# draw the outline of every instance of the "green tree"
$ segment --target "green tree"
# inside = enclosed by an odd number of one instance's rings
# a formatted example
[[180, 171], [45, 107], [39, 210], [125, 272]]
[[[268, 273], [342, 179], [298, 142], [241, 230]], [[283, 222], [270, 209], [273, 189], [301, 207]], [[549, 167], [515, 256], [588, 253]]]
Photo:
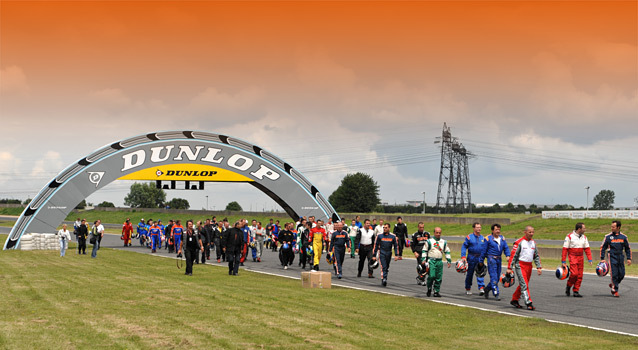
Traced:
[[189, 203], [186, 199], [178, 198], [174, 198], [165, 204], [170, 208], [173, 209], [187, 209], [191, 208]]
[[340, 185], [329, 197], [329, 201], [337, 212], [371, 212], [380, 203], [379, 194], [379, 186], [370, 175], [358, 172], [354, 174], [347, 174], [342, 180]]
[[86, 200], [84, 199], [74, 208], [77, 209], [84, 209], [87, 205]]
[[613, 209], [613, 205], [615, 200], [615, 192], [610, 190], [601, 190], [593, 199], [593, 203], [592, 208], [596, 210], [609, 210]]
[[166, 194], [162, 189], [158, 189], [154, 183], [135, 183], [130, 187], [130, 191], [124, 199], [124, 204], [134, 208], [162, 208], [166, 199]]
[[24, 205], [28, 205], [32, 200], [31, 198], [27, 198], [22, 204]]
[[99, 207], [111, 207], [111, 208], [115, 207], [114, 203], [106, 201], [104, 201], [100, 203], [96, 206]]
[[233, 202], [228, 203], [225, 209], [227, 211], [241, 211], [243, 210], [239, 203], [235, 201], [231, 201]]

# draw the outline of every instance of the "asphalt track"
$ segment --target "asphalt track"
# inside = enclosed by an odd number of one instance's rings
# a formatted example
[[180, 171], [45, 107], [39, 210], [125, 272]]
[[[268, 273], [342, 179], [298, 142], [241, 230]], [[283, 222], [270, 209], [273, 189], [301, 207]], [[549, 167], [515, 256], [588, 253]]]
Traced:
[[[475, 280], [473, 286], [473, 295], [465, 296], [464, 281], [465, 275], [457, 273], [453, 268], [444, 268], [441, 298], [425, 297], [426, 288], [416, 284], [416, 263], [414, 259], [392, 260], [390, 267], [387, 287], [381, 287], [380, 269], [374, 271], [375, 278], [368, 278], [365, 269], [362, 278], [356, 278], [358, 257], [352, 260], [347, 252], [343, 268], [343, 277], [340, 281], [333, 275], [332, 284], [338, 286], [432, 300], [432, 301], [527, 317], [535, 317], [554, 322], [565, 323], [634, 336], [638, 336], [638, 278], [626, 277], [620, 285], [620, 298], [612, 297], [608, 285], [610, 281], [609, 277], [599, 277], [593, 274], [585, 274], [581, 288], [582, 298], [567, 297], [564, 293], [565, 282], [557, 280], [552, 267], [547, 267], [539, 277], [534, 269], [530, 284], [531, 295], [537, 310], [514, 309], [509, 303], [515, 287], [501, 289], [501, 301], [479, 297]], [[300, 279], [302, 269], [297, 265], [299, 256], [296, 256], [294, 264], [286, 270], [280, 265], [277, 253], [265, 249], [261, 263], [253, 262], [249, 251], [249, 258], [242, 269]], [[134, 240], [132, 247], [125, 247], [117, 235], [105, 235], [101, 246], [150, 254], [150, 249], [141, 246]], [[333, 271], [322, 254], [320, 265], [320, 271]], [[205, 273], [202, 265], [194, 265], [194, 279], [200, 273]], [[175, 254], [169, 254], [162, 248], [156, 255], [173, 258]], [[217, 263], [215, 259], [211, 265], [227, 268], [227, 263]], [[10, 233], [10, 228], [0, 226], [0, 233]], [[166, 262], [162, 259], [157, 263], [175, 264]], [[452, 252], [453, 257], [458, 256], [458, 252]], [[176, 268], [174, 273], [183, 273]], [[216, 255], [212, 251], [211, 258]]]

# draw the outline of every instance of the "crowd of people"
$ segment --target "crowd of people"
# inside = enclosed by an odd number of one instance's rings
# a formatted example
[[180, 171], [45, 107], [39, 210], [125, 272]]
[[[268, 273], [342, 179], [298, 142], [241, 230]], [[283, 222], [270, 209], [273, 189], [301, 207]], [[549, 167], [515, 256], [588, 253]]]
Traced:
[[[343, 275], [343, 263], [347, 252], [353, 260], [358, 254], [357, 277], [361, 278], [365, 269], [368, 278], [374, 278], [374, 270], [381, 265], [381, 286], [387, 285], [391, 259], [402, 260], [404, 248], [410, 249], [416, 260], [417, 284], [427, 287], [426, 296], [440, 297], [444, 264], [450, 269], [452, 263], [450, 249], [446, 240], [441, 238], [442, 228], [435, 227], [432, 234], [424, 230], [424, 222], [419, 222], [415, 233], [409, 236], [407, 226], [399, 216], [393, 226], [380, 220], [377, 225], [376, 219], [361, 221], [359, 215], [348, 223], [345, 219], [334, 222], [330, 219], [324, 222], [313, 217], [302, 217], [296, 222], [269, 221], [265, 226], [259, 221], [242, 219], [231, 224], [226, 218], [219, 220], [214, 216], [203, 221], [187, 221], [184, 227], [181, 220], [169, 220], [165, 227], [160, 220], [140, 220], [135, 230], [129, 219], [123, 224], [121, 238], [125, 246], [132, 246], [132, 239], [139, 239], [139, 245], [148, 247], [153, 254], [163, 247], [169, 252], [186, 259], [186, 275], [192, 275], [192, 265], [212, 260], [228, 263], [228, 275], [237, 276], [239, 267], [251, 257], [253, 261], [260, 264], [264, 248], [277, 252], [282, 269], [288, 269], [298, 256], [298, 267], [318, 271], [323, 253], [339, 280]], [[522, 237], [515, 241], [511, 249], [502, 234], [500, 224], [491, 224], [491, 234], [483, 237], [481, 224], [477, 222], [472, 225], [472, 233], [466, 236], [461, 248], [461, 258], [456, 263], [456, 270], [465, 274], [465, 292], [471, 296], [474, 279], [480, 296], [500, 300], [499, 282], [506, 287], [519, 282], [510, 302], [513, 307], [534, 310], [529, 284], [534, 265], [539, 276], [543, 273], [532, 226], [527, 226]], [[582, 297], [580, 291], [583, 275], [584, 254], [592, 265], [592, 257], [583, 222], [577, 223], [574, 230], [565, 237], [562, 255], [562, 267], [568, 274], [565, 292], [567, 296]], [[621, 221], [613, 220], [610, 234], [605, 236], [600, 252], [601, 265], [606, 260], [608, 252], [611, 281], [609, 285], [612, 295], [618, 297], [619, 286], [624, 276], [625, 259], [631, 265], [631, 252], [627, 236], [621, 233]], [[86, 221], [78, 218], [73, 228], [78, 241], [78, 254], [85, 254], [87, 238], [93, 245], [92, 257], [96, 257], [104, 230], [99, 219], [89, 228]], [[60, 233], [61, 240], [71, 239], [66, 236], [64, 226]], [[503, 254], [506, 258], [506, 273], [502, 273]], [[64, 242], [61, 242], [61, 255], [64, 255]], [[489, 282], [485, 285], [485, 277], [489, 273]], [[522, 296], [525, 306], [518, 303]]]

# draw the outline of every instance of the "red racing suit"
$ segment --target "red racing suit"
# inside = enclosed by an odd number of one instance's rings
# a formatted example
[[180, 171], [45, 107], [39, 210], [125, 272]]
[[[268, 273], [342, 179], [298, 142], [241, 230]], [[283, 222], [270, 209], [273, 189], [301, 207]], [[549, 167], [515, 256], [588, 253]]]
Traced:
[[130, 222], [128, 223], [125, 222], [123, 225], [122, 231], [122, 235], [124, 242], [125, 247], [131, 243], [131, 237], [133, 230], [132, 224]]
[[582, 283], [583, 275], [583, 267], [584, 263], [583, 256], [583, 252], [587, 255], [588, 261], [592, 263], [592, 257], [588, 239], [584, 234], [580, 235], [575, 232], [572, 232], [566, 236], [562, 251], [562, 263], [565, 264], [567, 255], [569, 258], [569, 264], [570, 276], [567, 282], [567, 287], [573, 287], [573, 292], [578, 292]]
[[514, 243], [508, 263], [508, 269], [513, 269], [517, 276], [519, 284], [512, 297], [512, 301], [519, 301], [521, 294], [523, 295], [526, 305], [532, 304], [531, 295], [529, 289], [529, 282], [532, 270], [532, 261], [534, 262], [537, 268], [541, 268], [540, 258], [534, 240], [532, 239], [528, 240], [522, 237]]

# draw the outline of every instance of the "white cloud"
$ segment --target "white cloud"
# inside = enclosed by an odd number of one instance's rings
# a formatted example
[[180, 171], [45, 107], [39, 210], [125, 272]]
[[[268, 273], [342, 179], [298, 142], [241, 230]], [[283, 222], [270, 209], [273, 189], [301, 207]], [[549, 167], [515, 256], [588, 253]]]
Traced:
[[21, 67], [15, 66], [10, 66], [0, 70], [0, 92], [4, 95], [16, 95], [21, 96], [28, 95], [30, 91], [30, 88], [27, 81], [27, 77]]
[[30, 176], [33, 177], [39, 177], [43, 176], [52, 178], [62, 170], [65, 165], [62, 160], [59, 152], [50, 150], [46, 152], [42, 158], [36, 161], [34, 166], [31, 171]]

